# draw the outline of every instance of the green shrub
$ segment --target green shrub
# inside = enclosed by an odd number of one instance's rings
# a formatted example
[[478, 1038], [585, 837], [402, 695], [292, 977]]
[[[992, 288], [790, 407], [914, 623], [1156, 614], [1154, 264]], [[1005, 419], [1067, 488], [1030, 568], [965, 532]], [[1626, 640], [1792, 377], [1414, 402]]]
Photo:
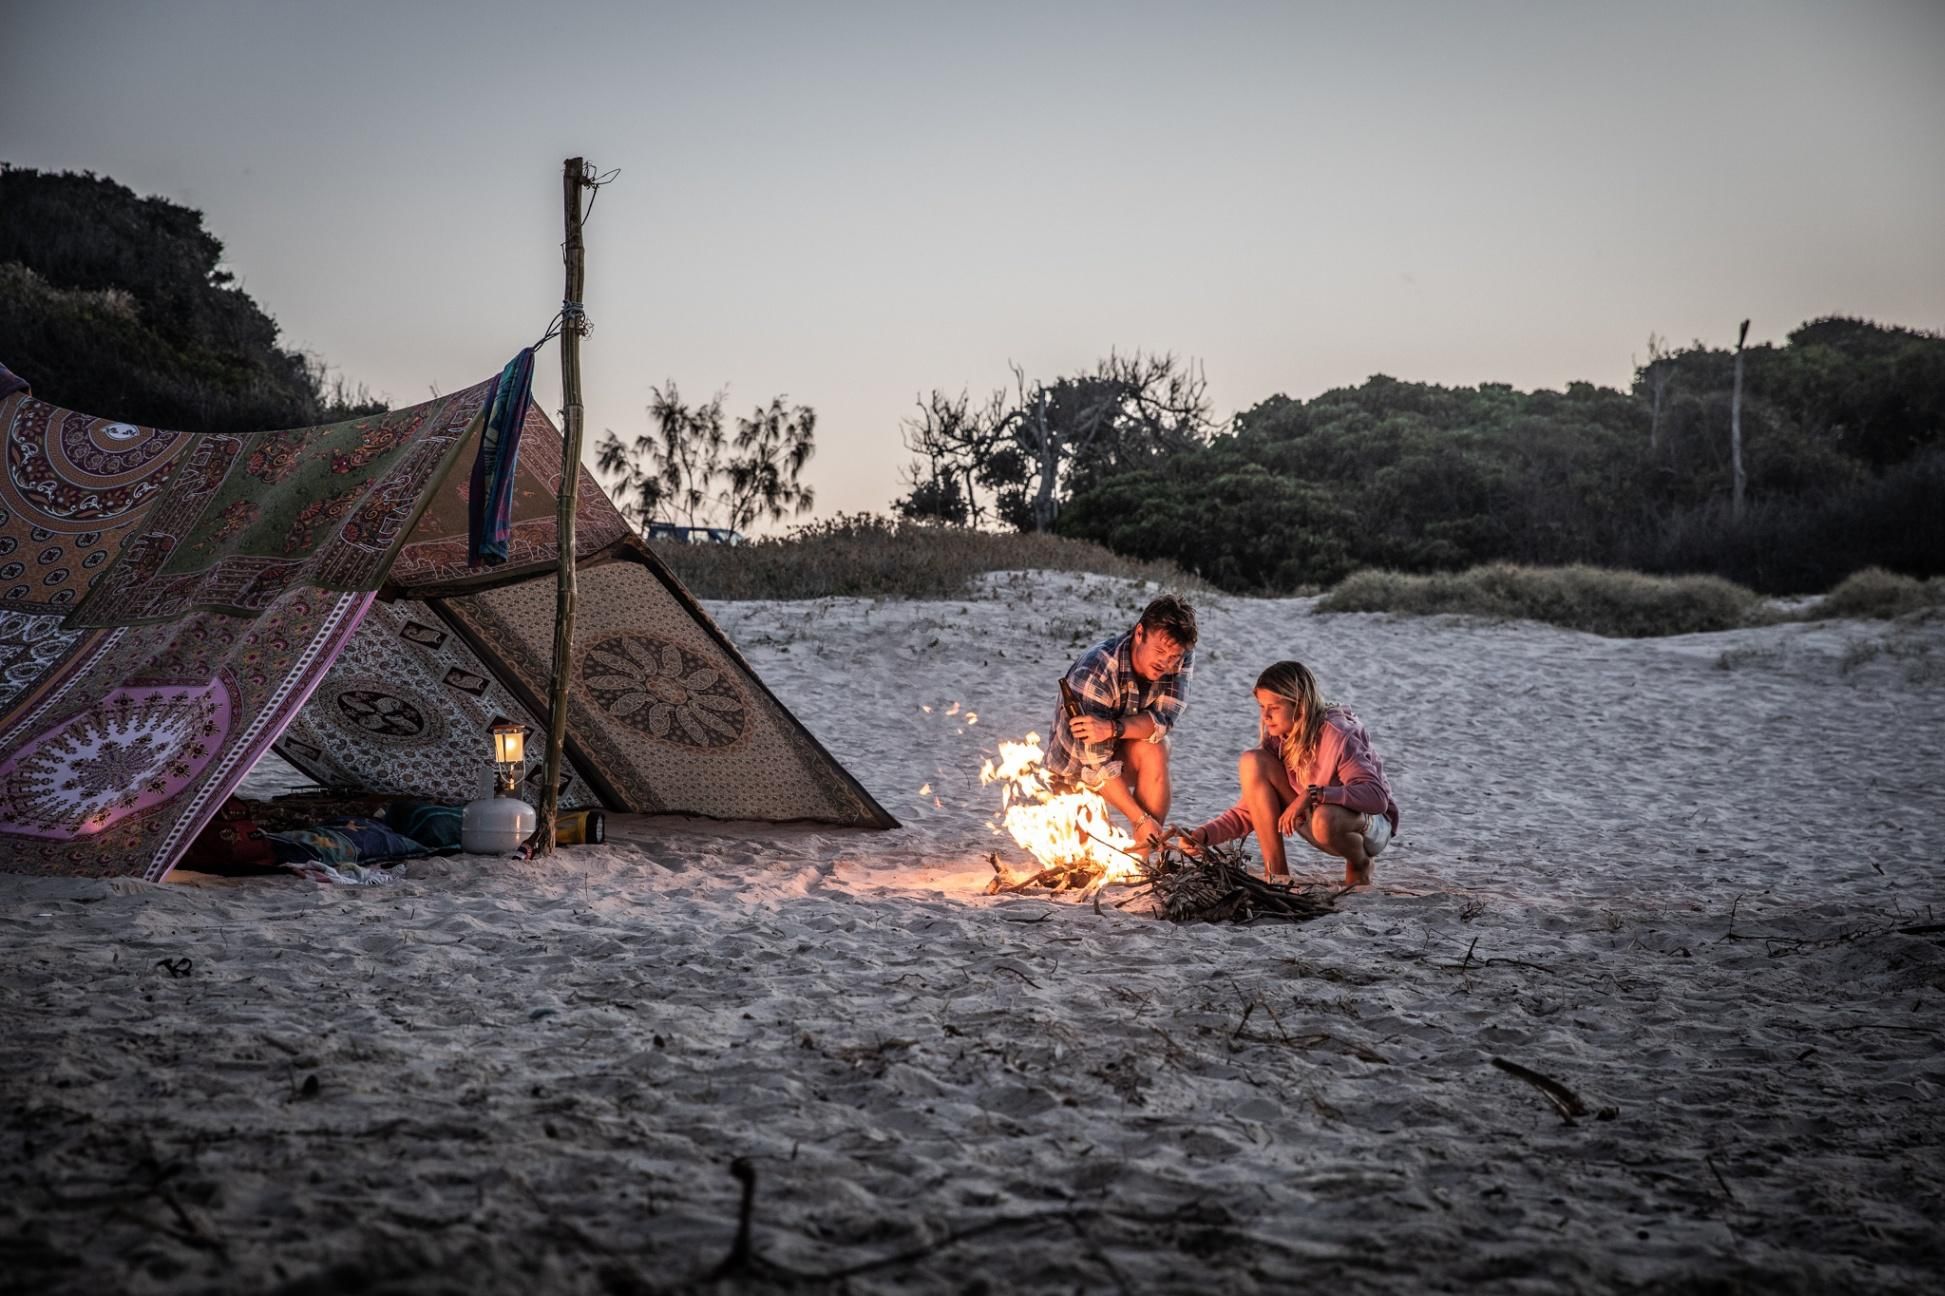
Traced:
[[327, 423], [384, 410], [366, 394], [330, 381], [324, 365], [282, 345], [277, 324], [222, 268], [222, 243], [202, 227], [202, 213], [159, 198], [140, 198], [124, 186], [91, 175], [45, 173], [0, 165], [0, 357], [42, 400], [94, 415], [174, 429], [208, 432], [244, 432]]
[[1817, 618], [1889, 619], [1930, 608], [1945, 606], [1945, 579], [1935, 577], [1926, 582], [1873, 567], [1852, 574], [1834, 588], [1819, 602], [1806, 610], [1806, 616]]
[[743, 545], [657, 544], [656, 551], [699, 598], [710, 599], [793, 599], [845, 596], [939, 599], [963, 595], [974, 577], [990, 571], [1033, 569], [1085, 572], [1150, 581], [1175, 590], [1202, 589], [1202, 584], [1169, 563], [1130, 561], [1096, 544], [1045, 534], [995, 533], [867, 515], [844, 515], [798, 528], [788, 535]]
[[1451, 574], [1416, 575], [1380, 570], [1363, 570], [1345, 579], [1317, 604], [1318, 612], [1450, 613], [1500, 619], [1526, 619], [1612, 637], [1644, 637], [1731, 629], [1767, 619], [1755, 593], [1714, 576], [1655, 577], [1583, 566], [1540, 568], [1496, 564]]

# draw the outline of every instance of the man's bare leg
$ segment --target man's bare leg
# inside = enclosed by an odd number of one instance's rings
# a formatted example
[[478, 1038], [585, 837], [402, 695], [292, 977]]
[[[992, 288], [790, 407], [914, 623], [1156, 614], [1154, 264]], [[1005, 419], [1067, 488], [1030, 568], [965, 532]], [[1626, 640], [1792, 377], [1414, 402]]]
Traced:
[[1154, 744], [1144, 741], [1124, 740], [1117, 744], [1117, 755], [1122, 763], [1121, 774], [1106, 780], [1096, 791], [1126, 818], [1139, 849], [1145, 851], [1150, 843], [1143, 839], [1144, 820], [1153, 820], [1148, 827], [1148, 837], [1158, 837], [1165, 822], [1171, 799], [1167, 743]]
[[1278, 824], [1279, 815], [1294, 796], [1287, 774], [1279, 760], [1267, 751], [1254, 749], [1242, 753], [1238, 768], [1243, 803], [1248, 810], [1264, 860], [1265, 876], [1272, 878], [1288, 877], [1288, 868], [1283, 839]]
[[[1107, 778], [1095, 791], [1129, 822], [1131, 834], [1136, 837], [1138, 847], [1146, 844], [1141, 841], [1142, 821], [1150, 815], [1137, 799], [1134, 790], [1123, 776]], [[1158, 831], [1162, 821], [1156, 818], [1155, 826], [1150, 831]]]
[[1123, 762], [1123, 777], [1129, 782], [1136, 803], [1159, 824], [1166, 822], [1172, 800], [1168, 743], [1166, 737], [1161, 743], [1152, 743], [1145, 740], [1123, 740], [1118, 745], [1118, 753]]

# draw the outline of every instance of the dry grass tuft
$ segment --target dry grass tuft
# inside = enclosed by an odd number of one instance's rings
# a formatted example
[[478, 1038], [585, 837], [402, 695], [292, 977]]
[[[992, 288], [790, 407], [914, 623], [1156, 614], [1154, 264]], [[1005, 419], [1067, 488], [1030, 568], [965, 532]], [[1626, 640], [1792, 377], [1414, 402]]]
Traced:
[[1154, 582], [1171, 590], [1192, 591], [1207, 587], [1170, 563], [1136, 561], [1120, 557], [1097, 544], [1049, 535], [983, 532], [965, 528], [924, 524], [860, 514], [809, 524], [788, 535], [737, 546], [658, 544], [655, 549], [696, 596], [708, 600], [797, 599], [843, 596], [937, 599], [962, 596], [974, 578], [987, 572], [1032, 569], [1083, 572]]
[[1823, 599], [1806, 610], [1806, 618], [1891, 619], [1929, 609], [1945, 607], [1945, 576], [1924, 581], [1896, 574], [1877, 567], [1870, 567], [1853, 574], [1830, 591]]
[[1370, 569], [1350, 575], [1318, 603], [1318, 612], [1379, 612], [1470, 615], [1502, 620], [1527, 619], [1611, 637], [1646, 637], [1731, 629], [1774, 619], [1755, 593], [1715, 576], [1657, 577], [1590, 567], [1536, 568], [1499, 564], [1449, 574], [1415, 575]]

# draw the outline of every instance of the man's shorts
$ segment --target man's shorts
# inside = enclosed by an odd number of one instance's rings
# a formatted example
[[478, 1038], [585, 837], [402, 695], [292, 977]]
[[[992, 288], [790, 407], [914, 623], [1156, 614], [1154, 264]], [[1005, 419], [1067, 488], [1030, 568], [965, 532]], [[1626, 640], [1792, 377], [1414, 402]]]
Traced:
[[1047, 779], [1051, 790], [1059, 795], [1064, 789], [1055, 781], [1064, 779], [1073, 786], [1064, 790], [1084, 789], [1098, 794], [1100, 787], [1110, 779], [1121, 776], [1125, 766], [1120, 754], [1121, 748], [1144, 744], [1159, 744], [1165, 753], [1172, 753], [1172, 735], [1164, 731], [1158, 738], [1116, 740], [1114, 758], [1096, 766], [1082, 766], [1074, 775], [1048, 774]]

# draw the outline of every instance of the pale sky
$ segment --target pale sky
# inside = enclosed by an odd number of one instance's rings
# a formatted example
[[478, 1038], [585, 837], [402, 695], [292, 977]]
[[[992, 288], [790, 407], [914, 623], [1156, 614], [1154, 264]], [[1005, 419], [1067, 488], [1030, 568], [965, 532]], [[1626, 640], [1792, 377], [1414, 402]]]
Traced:
[[[1448, 384], [1625, 384], [1649, 333], [1728, 346], [1746, 316], [1753, 341], [1776, 340], [1805, 320], [1834, 312], [1945, 331], [1945, 1], [1568, 3], [512, 4], [9, 0], [0, 58], [0, 160], [43, 169], [89, 170], [202, 210], [242, 284], [300, 346], [397, 405], [479, 381], [542, 331], [562, 296], [560, 162], [576, 153], [621, 174], [600, 196], [587, 230], [591, 336], [583, 347], [588, 437], [643, 430], [651, 385], [673, 377], [692, 398], [727, 386], [733, 413], [783, 393], [818, 410], [817, 513], [885, 509], [900, 489], [899, 423], [923, 391], [1005, 385], [1010, 359], [1049, 381], [1115, 349], [1169, 351], [1201, 361], [1220, 416], [1279, 392], [1303, 399], [1376, 373]], [[559, 352], [539, 358], [538, 398], [558, 406]]]

